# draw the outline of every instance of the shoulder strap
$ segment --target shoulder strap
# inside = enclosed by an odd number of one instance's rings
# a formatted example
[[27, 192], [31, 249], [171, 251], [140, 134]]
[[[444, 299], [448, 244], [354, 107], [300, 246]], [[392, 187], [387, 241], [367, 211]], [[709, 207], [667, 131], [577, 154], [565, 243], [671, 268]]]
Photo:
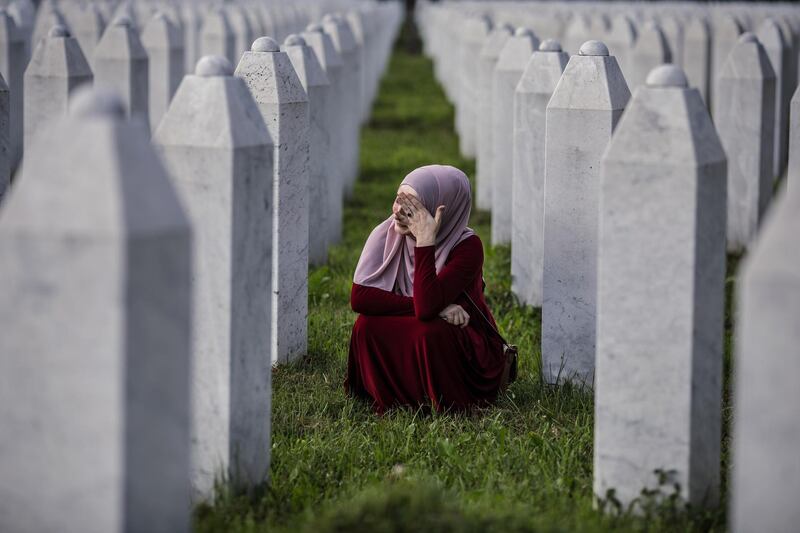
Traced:
[[475, 303], [466, 291], [462, 291], [462, 294], [465, 296], [472, 306], [479, 314], [494, 333], [499, 337], [503, 344], [508, 346], [509, 344], [498, 330]]

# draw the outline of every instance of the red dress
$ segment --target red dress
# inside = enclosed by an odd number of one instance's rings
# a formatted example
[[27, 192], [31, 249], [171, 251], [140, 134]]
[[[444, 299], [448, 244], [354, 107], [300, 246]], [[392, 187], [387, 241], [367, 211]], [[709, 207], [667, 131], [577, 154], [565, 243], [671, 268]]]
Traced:
[[[415, 262], [412, 298], [375, 288], [354, 284], [351, 293], [351, 308], [360, 314], [352, 331], [345, 388], [351, 394], [371, 401], [377, 413], [395, 406], [432, 406], [438, 410], [447, 409], [463, 410], [475, 405], [485, 405], [496, 399], [504, 365], [502, 344], [461, 292], [465, 290], [494, 325], [494, 320], [484, 299], [482, 275], [483, 247], [478, 236], [471, 236], [454, 247], [441, 271], [437, 274], [435, 268], [435, 246], [415, 247]], [[449, 324], [437, 315], [450, 303], [460, 304], [471, 317], [465, 328]]]

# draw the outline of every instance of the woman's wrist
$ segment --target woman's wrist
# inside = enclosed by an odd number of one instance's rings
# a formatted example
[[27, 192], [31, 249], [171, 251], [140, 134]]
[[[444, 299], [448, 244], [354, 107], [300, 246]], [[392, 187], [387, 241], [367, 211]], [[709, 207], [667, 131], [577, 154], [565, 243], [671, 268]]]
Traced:
[[416, 247], [424, 247], [431, 246], [435, 245], [435, 235], [424, 234], [416, 237]]

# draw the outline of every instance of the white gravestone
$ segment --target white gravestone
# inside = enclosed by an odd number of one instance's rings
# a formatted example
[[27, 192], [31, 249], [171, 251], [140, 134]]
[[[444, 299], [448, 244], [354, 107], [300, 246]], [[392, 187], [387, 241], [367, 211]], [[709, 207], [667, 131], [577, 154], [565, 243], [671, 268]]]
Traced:
[[538, 307], [542, 306], [542, 272], [543, 250], [545, 121], [546, 107], [569, 59], [569, 55], [562, 51], [558, 42], [548, 39], [541, 43], [538, 51], [532, 55], [516, 88], [514, 99], [514, 123], [511, 264], [512, 291], [523, 303]]
[[229, 60], [232, 64], [236, 64], [238, 57], [236, 51], [236, 38], [224, 8], [219, 7], [204, 14], [199, 40], [199, 56], [216, 55], [224, 57]]
[[64, 4], [66, 9], [70, 8], [65, 13], [71, 32], [78, 41], [82, 51], [87, 58], [93, 58], [96, 45], [100, 41], [105, 29], [105, 24], [101, 13], [96, 5], [92, 3], [88, 3], [84, 7], [77, 4]]
[[790, 107], [790, 122], [789, 145], [787, 180], [787, 186], [795, 187], [800, 186], [800, 85], [791, 100]]
[[699, 14], [695, 14], [687, 21], [684, 31], [684, 42], [682, 62], [682, 67], [691, 86], [699, 90], [708, 108], [710, 85], [711, 39], [708, 23]]
[[595, 355], [597, 229], [599, 210], [600, 160], [629, 98], [630, 94], [618, 64], [605, 45], [598, 41], [587, 41], [581, 48], [579, 55], [571, 57], [546, 109], [544, 257], [543, 264], [542, 369], [544, 380], [549, 383], [569, 381], [589, 386], [593, 384]]
[[740, 35], [744, 31], [740, 22], [734, 15], [729, 13], [720, 15], [716, 18], [712, 19], [712, 47], [711, 80], [710, 87], [712, 94], [710, 99], [711, 103], [712, 115], [716, 123], [717, 116], [716, 93], [718, 85], [718, 81], [728, 57], [737, 43]]
[[539, 45], [539, 41], [530, 29], [518, 27], [513, 37], [509, 39], [500, 54], [494, 70], [492, 92], [492, 140], [493, 144], [492, 196], [491, 245], [511, 243], [511, 234], [513, 166], [514, 92], [530, 58]]
[[115, 95], [86, 89], [72, 99], [70, 116], [49, 125], [28, 149], [22, 174], [0, 209], [0, 280], [5, 288], [0, 294], [0, 318], [5, 328], [0, 340], [0, 433], [4, 434], [0, 468], [0, 531], [79, 533], [141, 531], [169, 533], [190, 531], [189, 482], [189, 428], [191, 228], [163, 167], [151, 147], [143, 124], [125, 121], [122, 101]]
[[228, 4], [225, 9], [235, 37], [235, 56], [237, 60], [245, 51], [249, 50], [250, 46], [255, 39], [262, 35], [256, 35], [249, 15], [247, 11], [242, 5], [232, 4]]
[[728, 157], [728, 250], [734, 252], [742, 251], [755, 236], [761, 218], [767, 206], [772, 193], [773, 175], [773, 153], [775, 89], [775, 75], [765, 51], [753, 34], [745, 33], [731, 52], [719, 76], [715, 93], [715, 124]]
[[131, 20], [124, 16], [120, 16], [107, 28], [95, 49], [93, 64], [95, 83], [98, 87], [111, 88], [121, 95], [128, 115], [145, 122], [149, 127], [149, 88], [148, 57], [139, 37], [138, 33]]
[[491, 206], [493, 153], [492, 136], [492, 93], [494, 73], [494, 68], [500, 53], [514, 32], [509, 25], [502, 25], [493, 29], [488, 36], [480, 52], [478, 60], [478, 100], [476, 122], [476, 142], [477, 146], [475, 202], [478, 209], [489, 210]]
[[612, 19], [612, 27], [603, 41], [609, 49], [609, 53], [615, 57], [624, 75], [629, 76], [631, 57], [637, 38], [637, 27], [635, 22], [627, 15], [623, 14], [619, 14]]
[[[671, 496], [675, 482], [680, 486], [679, 497], [697, 507], [715, 506], [719, 497], [720, 463], [726, 216], [726, 157], [699, 91], [690, 88], [681, 68], [666, 64], [653, 70], [628, 104], [602, 160], [598, 252], [597, 333], [594, 452], [594, 493], [604, 499], [611, 489], [620, 504], [629, 506], [645, 488], [664, 492], [657, 497]], [[664, 471], [668, 485], [661, 486], [656, 470]]]
[[215, 481], [224, 479], [246, 488], [267, 480], [270, 451], [271, 360], [269, 356], [270, 342], [272, 223], [272, 142], [250, 92], [242, 80], [233, 76], [231, 63], [219, 56], [206, 56], [199, 61], [194, 75], [185, 76], [153, 139], [168, 168], [195, 230], [194, 276], [192, 282], [193, 301], [197, 302], [193, 315], [192, 444], [192, 485], [195, 499], [212, 499]]
[[344, 120], [340, 129], [346, 140], [345, 161], [345, 175], [344, 190], [347, 197], [352, 194], [354, 184], [358, 171], [359, 162], [360, 82], [360, 68], [359, 59], [360, 51], [350, 28], [348, 24], [339, 17], [326, 15], [323, 20], [323, 29], [331, 38], [343, 62], [343, 78], [345, 87], [343, 107], [346, 111], [343, 116]]
[[759, 41], [763, 46], [775, 74], [775, 111], [773, 145], [773, 175], [777, 180], [782, 174], [787, 154], [788, 102], [785, 98], [787, 76], [789, 75], [789, 59], [790, 53], [780, 27], [772, 18], [766, 18], [758, 28], [756, 35]]
[[459, 96], [461, 100], [457, 109], [461, 118], [462, 126], [459, 137], [461, 153], [468, 157], [475, 157], [477, 152], [477, 142], [476, 138], [477, 130], [478, 89], [477, 85], [479, 62], [476, 60], [491, 28], [491, 22], [485, 17], [468, 18], [463, 27], [459, 60], [460, 64], [460, 85]]
[[34, 51], [24, 76], [24, 147], [30, 144], [40, 128], [49, 121], [67, 113], [69, 93], [82, 84], [92, 84], [93, 75], [76, 39], [72, 38], [64, 26], [54, 26], [46, 37], [39, 42]]
[[201, 56], [201, 37], [203, 20], [201, 11], [194, 2], [184, 2], [179, 5], [179, 13], [182, 21], [184, 41], [184, 55], [185, 63], [184, 72], [192, 72]]
[[651, 21], [641, 26], [638, 35], [636, 42], [628, 57], [627, 70], [623, 70], [626, 81], [631, 89], [635, 88], [645, 83], [648, 73], [654, 68], [665, 63], [671, 63], [670, 54], [667, 42], [661, 27]]
[[272, 38], [262, 37], [254, 42], [250, 52], [245, 52], [234, 74], [244, 80], [254, 97], [274, 144], [274, 158], [273, 193], [274, 211], [272, 240], [274, 249], [272, 267], [272, 288], [273, 294], [271, 327], [272, 335], [271, 350], [273, 363], [286, 363], [304, 355], [307, 349], [309, 190], [309, 107], [308, 98], [289, 58]]
[[9, 92], [9, 157], [11, 172], [17, 166], [22, 156], [23, 126], [23, 118], [24, 74], [27, 63], [25, 48], [25, 37], [10, 15], [4, 10], [0, 9], [0, 73], [8, 86]]
[[345, 174], [345, 162], [343, 155], [346, 145], [344, 136], [338, 134], [333, 125], [343, 124], [343, 114], [345, 110], [342, 104], [344, 97], [343, 63], [341, 57], [337, 51], [330, 36], [324, 32], [320, 24], [310, 24], [302, 35], [308, 45], [312, 48], [330, 83], [330, 101], [326, 108], [327, 116], [326, 120], [329, 127], [329, 144], [328, 158], [325, 165], [328, 178], [327, 240], [329, 244], [338, 243], [342, 237], [343, 197], [343, 189]]
[[148, 21], [143, 30], [141, 40], [148, 56], [149, 108], [149, 118], [152, 131], [156, 130], [172, 99], [183, 77], [185, 64], [183, 43], [178, 28], [166, 14], [159, 12]]
[[308, 97], [310, 129], [309, 134], [310, 157], [309, 172], [309, 217], [308, 221], [309, 233], [309, 262], [313, 265], [323, 264], [327, 261], [328, 233], [326, 229], [329, 222], [328, 201], [330, 193], [329, 182], [336, 177], [330, 173], [328, 167], [330, 144], [329, 108], [333, 103], [329, 80], [312, 50], [301, 37], [291, 33], [286, 39], [282, 49], [288, 56]]
[[10, 127], [10, 104], [9, 87], [0, 73], [0, 203], [10, 183], [12, 161], [12, 157]]
[[736, 349], [734, 364], [734, 386], [732, 446], [732, 486], [729, 513], [732, 531], [736, 533], [763, 532], [767, 533], [795, 531], [800, 520], [800, 507], [797, 503], [797, 495], [800, 491], [800, 420], [796, 411], [800, 402], [800, 389], [797, 385], [797, 376], [800, 371], [798, 352], [800, 325], [800, 249], [797, 245], [797, 236], [800, 232], [800, 188], [794, 182], [773, 205], [758, 238], [740, 270], [737, 292]]

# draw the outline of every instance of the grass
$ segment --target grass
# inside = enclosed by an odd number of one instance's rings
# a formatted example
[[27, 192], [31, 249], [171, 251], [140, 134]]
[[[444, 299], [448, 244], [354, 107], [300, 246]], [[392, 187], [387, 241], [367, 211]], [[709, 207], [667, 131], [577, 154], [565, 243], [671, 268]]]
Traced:
[[[496, 406], [474, 415], [426, 414], [399, 410], [382, 417], [374, 416], [366, 404], [344, 397], [343, 384], [350, 331], [355, 319], [348, 302], [353, 271], [365, 239], [372, 228], [388, 215], [397, 185], [406, 173], [418, 166], [431, 163], [453, 164], [473, 176], [474, 162], [460, 157], [453, 128], [453, 110], [434, 80], [430, 61], [415, 52], [413, 28], [406, 27], [396, 48], [368, 124], [362, 130], [360, 176], [352, 199], [346, 206], [344, 240], [331, 251], [328, 264], [310, 272], [309, 355], [304, 361], [276, 369], [273, 376], [273, 407], [271, 483], [246, 496], [223, 490], [214, 504], [197, 507], [194, 526], [198, 532], [315, 531], [610, 531], [724, 531], [725, 510], [691, 511], [669, 502], [651, 507], [644, 516], [610, 515], [595, 511], [592, 498], [592, 448], [593, 404], [591, 395], [569, 387], [552, 388], [540, 382], [539, 361], [540, 311], [520, 306], [510, 292], [509, 247], [487, 248], [485, 268], [488, 300], [506, 335], [521, 347], [520, 378]], [[482, 212], [473, 212], [472, 226], [487, 244], [490, 218]], [[730, 406], [726, 384], [725, 405], [726, 429]]]

